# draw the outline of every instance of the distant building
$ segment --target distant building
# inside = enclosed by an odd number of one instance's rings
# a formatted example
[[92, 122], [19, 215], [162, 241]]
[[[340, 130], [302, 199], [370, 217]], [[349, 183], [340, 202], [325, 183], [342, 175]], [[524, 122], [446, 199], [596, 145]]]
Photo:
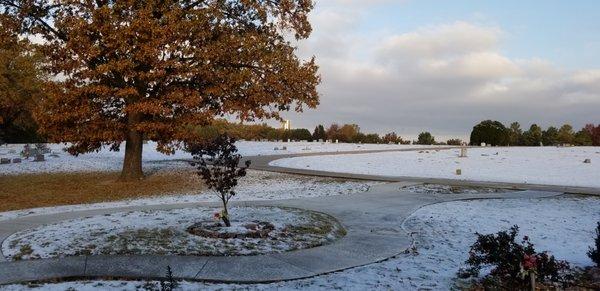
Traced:
[[284, 120], [282, 123], [282, 129], [286, 130], [290, 130], [291, 128], [291, 124], [290, 120]]

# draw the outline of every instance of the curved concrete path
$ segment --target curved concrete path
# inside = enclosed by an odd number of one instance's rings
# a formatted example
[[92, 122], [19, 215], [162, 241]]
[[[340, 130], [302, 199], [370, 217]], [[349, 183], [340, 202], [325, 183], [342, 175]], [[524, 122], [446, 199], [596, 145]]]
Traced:
[[[369, 192], [353, 195], [271, 201], [231, 203], [235, 205], [258, 206], [280, 206], [295, 207], [324, 212], [334, 216], [345, 226], [348, 232], [347, 236], [331, 244], [315, 248], [268, 255], [233, 257], [161, 256], [150, 255], [130, 256], [88, 256], [9, 262], [0, 262], [0, 284], [48, 280], [60, 278], [86, 278], [113, 277], [135, 279], [155, 279], [163, 277], [167, 266], [171, 266], [175, 277], [179, 279], [243, 283], [271, 282], [305, 278], [381, 261], [397, 255], [410, 247], [413, 239], [400, 228], [404, 220], [417, 209], [428, 204], [464, 199], [499, 198], [538, 198], [559, 195], [559, 193], [529, 191], [487, 195], [426, 195], [402, 192], [398, 189], [406, 183], [393, 183], [373, 187]], [[64, 220], [116, 212], [157, 209], [167, 209], [219, 205], [212, 203], [187, 204], [129, 207], [82, 211], [26, 217], [0, 222], [0, 242], [15, 232]]]
[[381, 150], [355, 151], [295, 154], [277, 155], [249, 157], [247, 159], [252, 160], [251, 168], [259, 170], [276, 172], [293, 174], [328, 177], [377, 181], [390, 182], [409, 182], [439, 184], [461, 186], [467, 186], [530, 190], [560, 192], [577, 194], [600, 195], [600, 188], [592, 187], [567, 186], [538, 184], [498, 182], [478, 181], [438, 178], [430, 178], [403, 176], [394, 176], [372, 175], [322, 171], [307, 169], [281, 167], [269, 165], [270, 162], [280, 159], [311, 156], [339, 155], [358, 154], [411, 151], [430, 150], [448, 150], [458, 147], [432, 147], [430, 148], [415, 148], [403, 149]]
[[[282, 206], [302, 208], [327, 213], [337, 218], [348, 231], [347, 236], [331, 244], [309, 249], [269, 255], [224, 257], [140, 255], [136, 256], [87, 256], [8, 262], [0, 252], [0, 284], [6, 284], [31, 281], [42, 281], [61, 278], [95, 278], [110, 277], [134, 279], [163, 279], [167, 266], [171, 266], [175, 277], [179, 279], [239, 283], [261, 283], [306, 278], [386, 260], [403, 252], [412, 245], [411, 236], [400, 227], [407, 217], [419, 208], [429, 204], [467, 199], [520, 198], [539, 198], [555, 196], [563, 193], [532, 191], [490, 194], [428, 195], [404, 192], [399, 188], [416, 183], [402, 182], [374, 186], [368, 192], [351, 195], [268, 201], [238, 202], [233, 201], [231, 205], [248, 206]], [[0, 222], [0, 243], [15, 232], [47, 224], [90, 216], [127, 211], [214, 206], [220, 205], [215, 203], [189, 203], [183, 204], [124, 207], [22, 217]], [[358, 179], [373, 179], [367, 176], [330, 173], [272, 167], [267, 164], [274, 159], [299, 155], [252, 157], [254, 169], [322, 176], [329, 176]], [[395, 181], [394, 178], [373, 177], [374, 180]], [[339, 152], [327, 154], [342, 154], [350, 152]], [[364, 151], [363, 153], [384, 151]]]

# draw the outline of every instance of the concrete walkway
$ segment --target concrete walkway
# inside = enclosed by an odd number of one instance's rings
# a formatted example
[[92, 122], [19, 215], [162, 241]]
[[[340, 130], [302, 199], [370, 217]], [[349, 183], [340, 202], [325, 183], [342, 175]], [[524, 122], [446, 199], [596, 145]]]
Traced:
[[[276, 254], [239, 257], [154, 256], [149, 255], [135, 256], [88, 256], [9, 262], [0, 262], [0, 284], [14, 283], [62, 278], [82, 278], [115, 277], [133, 279], [154, 279], [163, 277], [167, 266], [171, 266], [175, 277], [179, 279], [243, 283], [273, 282], [278, 281], [305, 278], [381, 261], [401, 253], [412, 245], [412, 241], [409, 235], [401, 229], [402, 222], [413, 212], [424, 205], [462, 199], [481, 199], [482, 195], [428, 195], [400, 192], [399, 188], [406, 185], [405, 183], [394, 183], [373, 187], [369, 192], [347, 196], [337, 196], [273, 201], [232, 203], [236, 205], [257, 206], [282, 206], [295, 207], [324, 212], [334, 216], [344, 225], [348, 232], [347, 236], [331, 244], [315, 248]], [[0, 240], [4, 240], [14, 232], [64, 220], [117, 212], [141, 210], [182, 208], [204, 206], [217, 206], [213, 203], [186, 204], [131, 207], [104, 209], [25, 217], [6, 221], [0, 223]], [[527, 191], [488, 195], [484, 198], [536, 198], [553, 196], [561, 193]]]
[[[111, 277], [133, 279], [156, 279], [164, 277], [167, 266], [171, 266], [175, 278], [179, 279], [237, 283], [259, 283], [306, 278], [382, 261], [402, 253], [413, 244], [409, 234], [401, 228], [403, 221], [416, 210], [426, 205], [463, 199], [522, 198], [540, 198], [561, 195], [561, 192], [533, 191], [514, 192], [491, 194], [429, 195], [404, 192], [399, 188], [416, 183], [400, 182], [372, 187], [368, 192], [351, 195], [269, 201], [241, 202], [232, 201], [232, 205], [247, 206], [281, 206], [294, 207], [323, 212], [336, 217], [349, 232], [345, 237], [326, 246], [277, 254], [253, 256], [219, 257], [144, 255], [136, 256], [87, 256], [8, 262], [0, 252], [0, 284], [5, 284], [32, 281], [42, 281], [61, 278], [96, 278]], [[188, 203], [184, 204], [125, 207], [71, 212], [23, 217], [0, 222], [0, 242], [15, 232], [65, 220], [128, 211], [218, 206], [214, 203]], [[283, 156], [265, 157], [252, 157], [254, 169], [324, 176], [370, 179], [362, 176], [331, 173], [312, 172], [304, 170], [300, 172], [268, 166], [268, 162]], [[374, 180], [387, 180], [378, 178]]]
[[567, 186], [521, 183], [493, 182], [460, 180], [454, 179], [413, 177], [405, 176], [393, 176], [371, 175], [321, 171], [308, 169], [302, 169], [273, 166], [269, 165], [270, 162], [280, 159], [288, 158], [312, 156], [338, 155], [359, 154], [409, 151], [432, 150], [449, 150], [457, 147], [434, 147], [430, 148], [422, 148], [383, 150], [317, 153], [279, 155], [248, 157], [252, 162], [251, 168], [258, 170], [269, 171], [283, 173], [314, 176], [352, 179], [389, 182], [409, 182], [439, 184], [461, 186], [467, 186], [530, 190], [560, 192], [577, 194], [600, 195], [600, 188], [590, 187]]

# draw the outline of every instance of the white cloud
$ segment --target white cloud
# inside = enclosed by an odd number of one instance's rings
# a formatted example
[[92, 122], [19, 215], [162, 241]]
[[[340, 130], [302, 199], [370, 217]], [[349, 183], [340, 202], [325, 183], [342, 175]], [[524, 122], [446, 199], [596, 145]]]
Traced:
[[393, 130], [406, 135], [413, 135], [423, 130], [429, 130], [442, 135], [460, 135], [464, 137], [475, 123], [484, 119], [495, 119], [507, 122], [516, 120], [527, 126], [531, 123], [559, 125], [566, 122], [581, 126], [595, 116], [593, 109], [600, 105], [600, 70], [570, 71], [553, 65], [550, 61], [541, 59], [513, 59], [504, 54], [501, 49], [504, 33], [501, 29], [462, 21], [418, 28], [413, 31], [393, 33], [386, 30], [365, 32], [360, 30], [364, 15], [348, 8], [318, 11], [314, 18], [314, 36], [300, 49], [303, 55], [316, 55], [323, 79], [321, 87], [321, 106], [316, 110], [292, 117], [298, 125], [313, 126], [317, 123], [346, 122], [358, 123], [364, 130], [384, 132]]
[[383, 42], [381, 46], [381, 53], [384, 55], [395, 55], [399, 54], [412, 57], [435, 57], [476, 52], [486, 51], [496, 46], [502, 33], [500, 29], [494, 28], [481, 27], [465, 22], [454, 22], [456, 23], [426, 27], [413, 32], [405, 33], [391, 37]]
[[572, 80], [575, 83], [585, 85], [592, 85], [600, 83], [600, 70], [583, 70], [573, 75]]

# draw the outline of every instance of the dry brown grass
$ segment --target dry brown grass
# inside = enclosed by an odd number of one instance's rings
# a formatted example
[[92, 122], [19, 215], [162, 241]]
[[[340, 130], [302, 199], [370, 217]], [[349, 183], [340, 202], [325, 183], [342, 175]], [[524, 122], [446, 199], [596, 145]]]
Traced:
[[119, 173], [113, 172], [67, 173], [56, 173], [28, 174], [5, 176], [0, 175], [0, 211], [6, 211], [39, 207], [115, 201], [132, 198], [139, 198], [178, 193], [196, 193], [204, 189], [203, 184], [191, 170], [175, 170], [171, 171], [162, 171], [148, 175], [144, 180], [129, 182], [118, 182]]

